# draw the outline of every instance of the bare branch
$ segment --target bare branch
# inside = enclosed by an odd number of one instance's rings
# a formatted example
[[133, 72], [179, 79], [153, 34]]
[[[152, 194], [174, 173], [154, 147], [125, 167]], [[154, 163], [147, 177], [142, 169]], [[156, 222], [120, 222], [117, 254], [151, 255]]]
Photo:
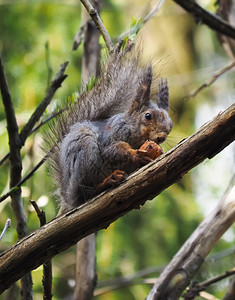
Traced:
[[[114, 189], [111, 189], [92, 199], [83, 205], [70, 211], [65, 214], [60, 216], [23, 239], [10, 249], [4, 253], [0, 255], [0, 293], [7, 289], [11, 284], [19, 279], [28, 271], [38, 267], [44, 262], [61, 252], [69, 248], [83, 238], [100, 229], [106, 228], [114, 221], [125, 214], [145, 203], [146, 199], [152, 198], [171, 185], [179, 180], [187, 172], [206, 158], [211, 158], [219, 152], [235, 139], [235, 103], [225, 111], [217, 115], [214, 119], [203, 126], [194, 134], [180, 143], [174, 148], [169, 151], [131, 175], [119, 186]], [[222, 226], [223, 230], [229, 227], [234, 219], [235, 215], [235, 206], [231, 203], [225, 208], [222, 207], [216, 216], [216, 222], [222, 221], [221, 216], [224, 216], [224, 212], [228, 213], [226, 222]], [[208, 253], [208, 249], [205, 245], [207, 240], [203, 241], [204, 253], [200, 253], [199, 261]], [[214, 239], [218, 239], [217, 232]], [[214, 221], [215, 229], [218, 228]], [[220, 229], [219, 234], [223, 234]], [[212, 233], [216, 233], [213, 229]]]
[[46, 224], [46, 221], [45, 212], [39, 208], [36, 202], [37, 201], [31, 200], [30, 201], [30, 202], [34, 208], [36, 212], [40, 222], [40, 226], [42, 226]]
[[29, 134], [29, 135], [33, 133], [39, 129], [39, 128], [47, 123], [51, 120], [63, 113], [64, 111], [68, 109], [68, 107], [64, 107], [66, 108], [61, 109], [58, 111], [53, 112], [51, 115], [44, 120], [39, 123], [38, 125], [33, 128]]
[[0, 161], [0, 167], [9, 157], [9, 153], [7, 153]]
[[156, 279], [152, 278], [147, 278], [135, 279], [127, 279], [123, 278], [122, 280], [117, 280], [117, 282], [115, 284], [108, 286], [96, 289], [94, 293], [95, 296], [99, 296], [114, 290], [121, 289], [129, 286], [140, 285], [144, 285], [148, 284], [149, 285], [154, 283]]
[[[147, 298], [147, 300], [170, 299], [175, 300], [179, 298], [181, 294], [188, 285], [204, 261], [205, 258], [215, 244], [227, 229], [232, 225], [235, 220], [235, 195], [234, 193], [235, 185], [221, 200], [211, 214], [205, 218], [205, 219], [197, 228], [181, 248], [161, 274], [157, 280]], [[207, 285], [212, 284], [215, 279], [206, 282]]]
[[143, 24], [147, 23], [160, 9], [162, 5], [163, 5], [165, 0], [159, 0], [150, 12], [144, 17], [142, 23], [143, 21]]
[[3, 230], [0, 236], [0, 241], [1, 241], [7, 229], [10, 227], [11, 223], [11, 219], [9, 217], [6, 222]]
[[129, 30], [122, 33], [117, 37], [114, 40], [114, 42], [117, 42], [124, 39], [127, 36], [129, 36], [133, 34], [136, 34], [141, 27], [145, 24], [158, 13], [165, 0], [159, 0], [153, 8], [148, 14], [141, 18], [141, 21], [139, 22]]
[[192, 299], [192, 297], [198, 295], [199, 293], [199, 292], [203, 291], [209, 286], [213, 284], [218, 282], [219, 281], [229, 277], [235, 274], [235, 268], [229, 270], [222, 274], [210, 279], [200, 283], [198, 283], [194, 285], [190, 288], [189, 288], [184, 296], [184, 299]]
[[88, 0], [80, 0], [93, 20], [95, 22], [96, 26], [103, 38], [109, 51], [111, 52], [113, 49], [113, 44], [108, 32], [99, 16], [96, 9], [94, 8]]
[[196, 1], [190, 0], [172, 0], [175, 2], [185, 9], [188, 12], [194, 16], [197, 22], [206, 24], [207, 26], [216, 31], [232, 38], [235, 39], [235, 28], [225, 21], [219, 17], [204, 9], [195, 2]]
[[217, 79], [228, 71], [232, 69], [235, 65], [235, 60], [228, 65], [217, 72], [215, 73], [209, 81], [205, 82], [200, 86], [193, 92], [188, 95], [183, 99], [188, 100], [194, 97], [198, 95], [203, 89], [208, 87], [212, 85]]
[[24, 177], [14, 186], [7, 192], [3, 195], [0, 198], [0, 202], [4, 201], [7, 197], [11, 196], [14, 192], [20, 189], [21, 185], [27, 181], [27, 180], [33, 176], [33, 175], [37, 170], [46, 160], [48, 156], [46, 154], [33, 169]]

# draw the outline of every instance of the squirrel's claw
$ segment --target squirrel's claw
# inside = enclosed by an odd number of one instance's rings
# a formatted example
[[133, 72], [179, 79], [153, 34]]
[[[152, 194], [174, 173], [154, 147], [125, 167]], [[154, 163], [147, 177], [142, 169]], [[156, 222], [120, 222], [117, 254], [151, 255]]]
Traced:
[[96, 187], [96, 192], [97, 194], [100, 193], [105, 190], [109, 188], [117, 185], [123, 181], [127, 176], [127, 174], [123, 171], [119, 170], [115, 170], [111, 175], [106, 178], [103, 182]]

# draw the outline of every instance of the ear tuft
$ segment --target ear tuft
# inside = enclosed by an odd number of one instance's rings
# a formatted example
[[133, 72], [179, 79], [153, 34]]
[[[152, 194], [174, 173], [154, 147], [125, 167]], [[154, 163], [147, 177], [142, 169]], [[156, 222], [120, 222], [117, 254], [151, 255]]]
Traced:
[[137, 93], [136, 97], [134, 101], [138, 101], [141, 105], [143, 105], [150, 100], [150, 91], [152, 80], [152, 67], [150, 64], [145, 74], [144, 75], [139, 87], [137, 91]]
[[156, 96], [156, 100], [158, 107], [163, 109], [167, 111], [168, 111], [169, 107], [169, 91], [167, 79], [165, 79], [161, 78], [159, 85], [158, 92]]
[[150, 91], [152, 80], [152, 67], [153, 66], [149, 65], [146, 72], [143, 75], [143, 79], [141, 80], [139, 88], [137, 90], [136, 96], [133, 102], [130, 110], [129, 113], [132, 113], [133, 111], [140, 110], [143, 106], [147, 106], [150, 100]]

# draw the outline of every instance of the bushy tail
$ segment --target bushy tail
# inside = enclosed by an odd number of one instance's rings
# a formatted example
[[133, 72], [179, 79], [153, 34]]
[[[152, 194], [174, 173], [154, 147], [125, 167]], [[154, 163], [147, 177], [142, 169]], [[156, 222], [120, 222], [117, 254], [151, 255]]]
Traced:
[[141, 49], [139, 49], [130, 44], [123, 50], [121, 50], [122, 46], [121, 43], [109, 57], [101, 68], [100, 77], [95, 85], [91, 90], [84, 93], [78, 98], [76, 102], [72, 104], [58, 117], [49, 125], [49, 129], [45, 136], [46, 149], [49, 150], [49, 159], [55, 181], [56, 181], [59, 187], [61, 184], [60, 180], [62, 172], [59, 159], [60, 155], [60, 145], [65, 135], [69, 132], [70, 128], [73, 124], [87, 120], [94, 121], [108, 118], [118, 113], [129, 110], [130, 107], [140, 85], [146, 73], [147, 67], [141, 67], [140, 64]]

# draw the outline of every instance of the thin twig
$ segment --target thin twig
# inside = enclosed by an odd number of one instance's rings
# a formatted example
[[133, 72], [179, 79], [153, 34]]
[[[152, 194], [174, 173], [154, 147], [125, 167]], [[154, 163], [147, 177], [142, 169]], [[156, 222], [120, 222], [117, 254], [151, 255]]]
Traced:
[[193, 15], [198, 23], [203, 23], [212, 29], [223, 34], [232, 38], [235, 39], [235, 28], [232, 26], [230, 24], [214, 14], [204, 9], [195, 2], [196, 1], [190, 0], [172, 0], [175, 2], [185, 9], [188, 12]]
[[190, 100], [188, 99], [193, 98], [199, 94], [203, 89], [208, 87], [212, 85], [217, 79], [228, 71], [232, 69], [235, 65], [235, 60], [228, 65], [220, 70], [214, 74], [210, 80], [205, 82], [200, 86], [193, 92], [188, 95], [183, 99], [186, 100]]
[[6, 222], [3, 230], [0, 236], [0, 241], [1, 241], [6, 231], [11, 225], [11, 220], [9, 217]]
[[0, 197], [0, 202], [4, 201], [7, 197], [8, 197], [14, 192], [18, 190], [22, 184], [28, 180], [29, 178], [33, 176], [33, 175], [37, 170], [46, 160], [48, 156], [49, 155], [45, 155], [33, 169], [24, 177], [13, 187], [7, 192]]
[[234, 268], [230, 270], [229, 270], [222, 274], [210, 279], [203, 282], [199, 284], [197, 284], [196, 283], [195, 288], [200, 289], [200, 291], [205, 289], [207, 287], [221, 280], [233, 275], [234, 273], [235, 275], [235, 268]]
[[164, 4], [165, 0], [159, 0], [150, 12], [144, 17], [142, 23], [143, 21], [143, 24], [147, 23], [160, 9], [163, 4]]
[[234, 268], [230, 270], [229, 270], [222, 274], [210, 279], [200, 283], [198, 283], [194, 285], [188, 289], [184, 296], [184, 299], [192, 299], [192, 297], [196, 297], [199, 293], [199, 292], [203, 291], [208, 287], [213, 284], [218, 282], [219, 281], [231, 276], [235, 274], [235, 268]]
[[94, 8], [88, 0], [80, 0], [84, 6], [95, 23], [97, 28], [102, 36], [104, 40], [109, 51], [111, 52], [113, 49], [114, 48], [113, 43], [108, 33], [108, 32], [99, 16], [96, 9]]
[[153, 8], [145, 17], [141, 18], [141, 21], [139, 22], [129, 30], [127, 31], [126, 31], [114, 39], [115, 42], [117, 42], [124, 39], [126, 36], [130, 36], [137, 33], [140, 28], [145, 24], [152, 18], [155, 16], [160, 9], [163, 4], [165, 0], [159, 0], [155, 6]]
[[48, 117], [44, 120], [40, 122], [37, 126], [34, 127], [30, 133], [31, 134], [38, 130], [39, 128], [47, 123], [51, 120], [63, 113], [64, 111], [68, 109], [68, 107], [64, 107], [66, 108], [61, 109], [58, 111], [54, 112]]
[[46, 224], [46, 219], [45, 212], [39, 208], [36, 202], [37, 201], [31, 200], [30, 201], [30, 202], [34, 208], [36, 212], [40, 222], [40, 226], [42, 226]]
[[94, 296], [99, 296], [104, 294], [115, 290], [124, 288], [129, 286], [138, 285], [149, 285], [154, 283], [156, 279], [157, 278], [138, 278], [140, 279], [132, 280], [127, 280], [117, 281], [115, 285], [114, 283], [113, 285], [100, 288], [97, 288], [94, 293]]
[[9, 153], [7, 153], [0, 161], [0, 166], [4, 164], [4, 163], [9, 157]]
[[[166, 265], [160, 265], [162, 266], [157, 266], [148, 268], [141, 270], [130, 276], [126, 277], [117, 277], [110, 280], [108, 280], [102, 281], [97, 284], [97, 288], [95, 291], [94, 295], [96, 296], [110, 291], [113, 290], [125, 287], [131, 285], [140, 284], [144, 284], [152, 282], [151, 278], [148, 278], [146, 283], [144, 280], [143, 283], [141, 277], [151, 276], [152, 274], [162, 272]], [[232, 246], [232, 248], [221, 251], [210, 256], [205, 259], [205, 262], [209, 263], [211, 260], [215, 261], [223, 258], [234, 253], [235, 250]]]

